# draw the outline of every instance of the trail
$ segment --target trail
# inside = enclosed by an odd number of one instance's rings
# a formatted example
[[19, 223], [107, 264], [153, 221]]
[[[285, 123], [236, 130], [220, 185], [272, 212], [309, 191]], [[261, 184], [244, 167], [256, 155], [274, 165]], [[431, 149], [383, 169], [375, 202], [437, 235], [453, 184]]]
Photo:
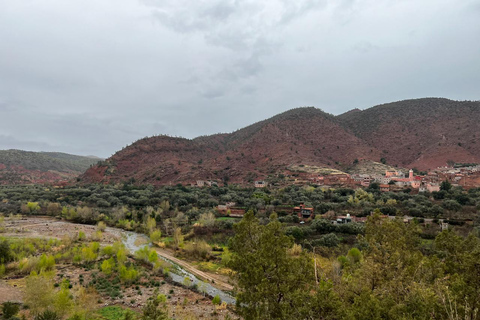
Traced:
[[215, 284], [215, 286], [221, 287], [223, 289], [230, 291], [234, 289], [233, 286], [223, 281], [219, 277], [215, 277], [214, 275], [206, 273], [198, 269], [189, 263], [183, 260], [181, 260], [173, 256], [169, 253], [165, 251], [155, 247], [155, 251], [161, 256], [177, 264], [189, 272], [200, 278], [201, 278]]

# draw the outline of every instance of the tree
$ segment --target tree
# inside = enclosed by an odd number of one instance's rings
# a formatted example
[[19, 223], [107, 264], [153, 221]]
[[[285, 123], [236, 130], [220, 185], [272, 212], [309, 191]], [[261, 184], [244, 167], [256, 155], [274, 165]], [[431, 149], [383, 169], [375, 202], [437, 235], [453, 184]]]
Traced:
[[38, 202], [28, 202], [27, 204], [28, 212], [32, 214], [34, 214], [36, 213], [40, 210], [40, 206], [39, 206]]
[[313, 281], [313, 262], [303, 253], [298, 256], [290, 256], [287, 251], [293, 246], [292, 238], [285, 235], [282, 225], [273, 213], [268, 225], [260, 225], [258, 219], [254, 217], [253, 211], [248, 211], [240, 223], [235, 225], [235, 235], [231, 241], [230, 247], [232, 254], [229, 266], [236, 271], [236, 276], [239, 291], [237, 297], [237, 310], [246, 319], [298, 319], [303, 318], [306, 309], [302, 308], [304, 301], [308, 298], [309, 286]]
[[60, 204], [58, 203], [54, 203], [50, 202], [49, 204], [48, 202], [47, 208], [46, 210], [48, 215], [54, 216], [58, 215], [62, 212], [62, 208]]
[[183, 244], [183, 237], [180, 226], [179, 228], [178, 226], [177, 228], [175, 228], [173, 236], [173, 241], [174, 247], [175, 249], [179, 249]]
[[157, 290], [153, 298], [149, 298], [149, 299], [144, 307], [143, 306], [141, 320], [169, 320], [168, 315], [166, 303], [166, 297], [163, 295], [159, 295]]
[[99, 221], [97, 226], [99, 231], [104, 232], [106, 228], [106, 226], [105, 222], [101, 221]]
[[30, 308], [33, 315], [37, 315], [38, 314], [53, 304], [55, 296], [54, 294], [53, 281], [52, 276], [44, 274], [38, 275], [35, 272], [26, 278], [25, 294], [24, 298], [25, 302]]
[[64, 280], [61, 285], [60, 289], [57, 293], [55, 297], [54, 303], [55, 309], [59, 316], [63, 317], [69, 314], [73, 307], [73, 300], [72, 300], [69, 288], [70, 283], [66, 280]]
[[104, 260], [101, 265], [101, 271], [106, 275], [110, 275], [114, 269], [115, 267], [115, 262], [113, 258], [113, 257], [107, 260]]
[[13, 260], [13, 256], [11, 250], [9, 241], [5, 239], [0, 239], [0, 264], [7, 263]]
[[447, 192], [451, 190], [452, 186], [452, 185], [449, 180], [445, 180], [441, 183], [440, 188], [440, 190], [447, 191]]
[[160, 230], [157, 229], [155, 230], [154, 231], [150, 233], [150, 240], [154, 243], [159, 242], [161, 239], [162, 234]]
[[212, 212], [208, 212], [200, 215], [199, 221], [198, 221], [201, 226], [209, 227], [213, 227], [215, 224], [216, 218], [215, 220], [215, 216]]
[[74, 295], [75, 297], [75, 302], [76, 314], [80, 315], [80, 318], [87, 319], [91, 318], [94, 314], [95, 308], [96, 308], [99, 296], [94, 287], [90, 287], [86, 288], [82, 286], [78, 286]]

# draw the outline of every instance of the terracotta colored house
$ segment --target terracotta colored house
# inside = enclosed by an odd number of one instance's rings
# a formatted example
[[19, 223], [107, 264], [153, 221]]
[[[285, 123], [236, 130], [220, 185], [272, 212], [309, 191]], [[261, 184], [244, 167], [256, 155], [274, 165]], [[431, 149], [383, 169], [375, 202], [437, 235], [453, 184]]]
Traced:
[[300, 218], [307, 219], [314, 216], [314, 208], [309, 208], [304, 205], [305, 204], [300, 204], [300, 206], [296, 207], [294, 207], [293, 212], [293, 213], [298, 215]]
[[390, 185], [386, 184], [381, 184], [380, 187], [380, 191], [383, 192], [389, 192], [390, 190]]

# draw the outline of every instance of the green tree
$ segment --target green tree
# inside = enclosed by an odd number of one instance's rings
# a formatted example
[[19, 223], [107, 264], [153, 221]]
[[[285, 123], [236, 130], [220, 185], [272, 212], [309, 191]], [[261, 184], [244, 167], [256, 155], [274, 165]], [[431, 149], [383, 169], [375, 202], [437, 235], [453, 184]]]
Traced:
[[13, 255], [11, 250], [9, 241], [6, 239], [4, 239], [0, 238], [0, 264], [7, 263], [13, 260]]
[[70, 284], [68, 280], [64, 280], [61, 285], [61, 286], [60, 290], [56, 293], [55, 297], [54, 302], [55, 309], [59, 316], [63, 317], [69, 314], [73, 307], [73, 302], [69, 288]]
[[37, 275], [35, 272], [26, 278], [26, 282], [24, 300], [29, 307], [34, 316], [38, 314], [50, 306], [53, 305], [55, 296], [53, 286], [53, 280], [51, 276], [46, 274]]
[[288, 251], [293, 245], [293, 239], [285, 235], [282, 225], [273, 214], [270, 221], [267, 225], [260, 225], [258, 220], [254, 216], [253, 211], [248, 211], [240, 223], [234, 226], [235, 234], [230, 245], [232, 255], [229, 266], [236, 271], [236, 276], [239, 291], [237, 297], [237, 310], [246, 319], [301, 319], [304, 315], [304, 301], [308, 298], [309, 286], [313, 281], [313, 262], [304, 254], [293, 256], [289, 255]]
[[27, 206], [29, 213], [35, 214], [36, 213], [40, 210], [40, 206], [39, 206], [38, 202], [29, 202], [28, 201]]
[[114, 269], [115, 267], [115, 262], [113, 258], [109, 258], [111, 259], [105, 260], [103, 261], [101, 265], [101, 271], [106, 275], [110, 275]]
[[440, 190], [447, 191], [447, 192], [451, 190], [452, 186], [452, 185], [449, 180], [444, 180], [440, 185]]

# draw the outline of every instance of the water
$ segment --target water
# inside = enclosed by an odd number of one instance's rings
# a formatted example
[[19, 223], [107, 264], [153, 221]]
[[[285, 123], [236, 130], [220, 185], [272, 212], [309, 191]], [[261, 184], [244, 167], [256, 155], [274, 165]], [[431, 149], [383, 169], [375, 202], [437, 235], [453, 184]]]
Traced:
[[[183, 269], [182, 267], [168, 259], [167, 259], [162, 256], [158, 255], [158, 257], [167, 262], [175, 266], [175, 270], [169, 271], [169, 275], [171, 279], [175, 282], [183, 285], [186, 277], [190, 279], [192, 286], [197, 285], [198, 287], [202, 286], [207, 294], [211, 296], [219, 295], [220, 299], [228, 304], [234, 305], [236, 302], [235, 298], [221, 290], [211, 285], [210, 283], [202, 281], [192, 274]], [[135, 233], [137, 232], [125, 231], [116, 229], [122, 234], [122, 241], [127, 249], [133, 254], [140, 249], [146, 246], [151, 247], [151, 243], [149, 239], [146, 235]], [[137, 240], [141, 240], [142, 245], [135, 244]]]

